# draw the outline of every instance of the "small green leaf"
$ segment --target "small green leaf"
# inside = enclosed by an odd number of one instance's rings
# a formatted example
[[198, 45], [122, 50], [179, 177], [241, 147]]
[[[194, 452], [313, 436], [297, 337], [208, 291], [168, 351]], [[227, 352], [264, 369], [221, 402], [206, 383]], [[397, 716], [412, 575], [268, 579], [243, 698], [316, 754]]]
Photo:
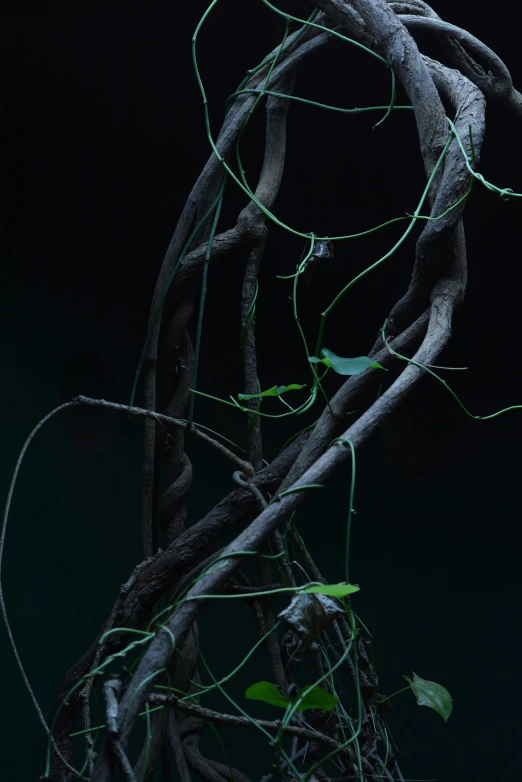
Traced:
[[[292, 701], [285, 698], [281, 695], [276, 685], [265, 681], [261, 681], [250, 686], [245, 693], [245, 697], [252, 700], [258, 700], [286, 709], [293, 703], [299, 699], [301, 693], [308, 689], [309, 685], [302, 688], [300, 690]], [[338, 699], [317, 685], [313, 689], [308, 692], [299, 704], [297, 708], [298, 711], [303, 711], [307, 709], [319, 709], [331, 711], [337, 706]]]
[[247, 400], [260, 398], [265, 397], [276, 397], [290, 390], [300, 390], [306, 386], [303, 385], [295, 384], [291, 384], [286, 386], [274, 386], [260, 393], [250, 395], [238, 393], [238, 400]]
[[261, 681], [252, 685], [246, 690], [245, 695], [246, 699], [259, 700], [265, 702], [271, 705], [278, 706], [286, 709], [288, 707], [289, 701], [281, 695], [276, 685], [265, 681]]
[[360, 590], [360, 587], [344, 583], [340, 583], [338, 584], [333, 584], [310, 586], [303, 589], [299, 590], [298, 594], [304, 594], [311, 593], [327, 595], [337, 597], [342, 597], [356, 592]]
[[289, 384], [291, 385], [283, 386], [279, 386], [277, 389], [277, 394], [279, 395], [286, 392], [286, 391], [293, 390], [300, 390], [305, 387], [304, 385], [296, 384]]
[[[307, 693], [298, 707], [298, 712], [307, 709], [320, 709], [328, 711], [335, 709], [338, 702], [337, 698], [317, 685], [308, 693]], [[303, 686], [295, 698], [294, 702], [299, 699], [301, 692], [305, 691], [308, 688]]]
[[[345, 376], [358, 374], [371, 367], [385, 369], [383, 366], [367, 357], [363, 356], [355, 358], [343, 358], [338, 356], [328, 349], [321, 350], [322, 359], [316, 359], [313, 363], [320, 361], [327, 366], [331, 366], [336, 373]], [[309, 360], [312, 361], [312, 356]]]
[[318, 358], [314, 356], [308, 359], [310, 363], [321, 363], [328, 367], [329, 368], [332, 366], [330, 361], [325, 358]]
[[446, 722], [451, 714], [453, 706], [451, 695], [443, 686], [434, 682], [422, 679], [413, 672], [413, 682], [408, 676], [403, 676], [408, 682], [416, 697], [418, 705], [424, 705], [434, 709]]

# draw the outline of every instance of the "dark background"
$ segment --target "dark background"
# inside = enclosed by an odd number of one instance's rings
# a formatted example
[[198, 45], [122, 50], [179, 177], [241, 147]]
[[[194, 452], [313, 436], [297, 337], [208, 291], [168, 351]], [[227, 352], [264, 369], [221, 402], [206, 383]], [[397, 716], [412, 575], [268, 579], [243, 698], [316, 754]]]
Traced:
[[[102, 9], [87, 4], [31, 4], [19, 0], [7, 5], [4, 169], [7, 201], [2, 211], [2, 281], [1, 488], [5, 497], [19, 449], [35, 423], [63, 400], [80, 392], [126, 403], [143, 343], [155, 279], [179, 212], [210, 151], [204, 131], [202, 102], [191, 67], [190, 38], [207, 3], [105, 3]], [[389, 721], [405, 777], [451, 781], [519, 780], [522, 767], [522, 719], [519, 712], [522, 575], [519, 563], [520, 483], [522, 411], [513, 411], [486, 423], [469, 420], [439, 384], [426, 379], [416, 395], [359, 457], [351, 578], [362, 586], [357, 611], [374, 633], [382, 691], [395, 692], [412, 672], [445, 685], [454, 697], [454, 713], [447, 724], [406, 693], [394, 699]], [[3, 578], [7, 605], [21, 657], [45, 712], [64, 672], [86, 649], [139, 556], [140, 425], [81, 414], [73, 418], [55, 417], [36, 438], [22, 467], [7, 534]], [[425, 181], [411, 114], [397, 111], [377, 132], [370, 130], [379, 114], [350, 117], [293, 104], [289, 115], [287, 168], [275, 214], [297, 230], [333, 235], [354, 232], [414, 210]], [[465, 210], [470, 280], [466, 301], [455, 319], [453, 341], [439, 363], [470, 369], [444, 375], [472, 413], [484, 415], [522, 401], [520, 370], [520, 199], [505, 203], [477, 185]], [[225, 100], [243, 78], [283, 36], [284, 24], [259, 2], [221, 1], [204, 25], [199, 42], [200, 69], [208, 94], [213, 133], [219, 130]], [[262, 386], [309, 381], [291, 316], [288, 285], [274, 276], [292, 273], [304, 247], [302, 242], [272, 227], [262, 273], [258, 320]], [[414, 236], [386, 264], [355, 287], [329, 321], [326, 345], [343, 356], [366, 354], [387, 312], [409, 283]], [[294, 94], [346, 107], [388, 103], [389, 75], [371, 58], [346, 44], [335, 43], [310, 58], [299, 71]], [[238, 304], [241, 258], [211, 272], [199, 389], [225, 398], [239, 389]], [[37, 780], [44, 736], [2, 633], [0, 773], [10, 779]], [[345, 282], [389, 249], [403, 230], [394, 227], [366, 239], [337, 244], [335, 259], [310, 291], [301, 293], [303, 320], [311, 339], [321, 311]], [[348, 476], [338, 475], [302, 515], [302, 529], [326, 576], [341, 580]], [[509, 15], [479, 15], [476, 2], [433, 3], [442, 18], [468, 29], [502, 56], [520, 90], [522, 82], [518, 22]], [[480, 170], [489, 181], [521, 191], [520, 126], [497, 105], [490, 105]], [[197, 471], [189, 510], [192, 523], [232, 487], [229, 467], [212, 454], [189, 447]], [[252, 642], [229, 620], [229, 641], [220, 658], [222, 608], [202, 623], [205, 649], [214, 645], [215, 673], [226, 673]], [[197, 400], [195, 419], [238, 440], [244, 437], [244, 422], [230, 408]], [[249, 182], [256, 183], [262, 149], [263, 111], [245, 134], [243, 148]], [[300, 423], [266, 425], [268, 459]], [[231, 228], [245, 197], [230, 185], [219, 229]], [[267, 768], [256, 768], [233, 734], [230, 759], [257, 779]], [[280, 8], [308, 17], [309, 3], [280, 1]], [[422, 52], [440, 54], [429, 37], [422, 36]]]

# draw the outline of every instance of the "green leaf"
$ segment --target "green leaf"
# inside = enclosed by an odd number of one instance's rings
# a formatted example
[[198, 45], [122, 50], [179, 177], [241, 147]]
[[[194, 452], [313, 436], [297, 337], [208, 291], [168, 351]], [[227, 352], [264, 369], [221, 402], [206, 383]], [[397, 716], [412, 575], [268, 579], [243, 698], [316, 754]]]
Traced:
[[[338, 702], [337, 698], [317, 685], [311, 691], [307, 693], [298, 707], [298, 712], [307, 709], [320, 709], [328, 711], [334, 710]], [[298, 700], [301, 693], [308, 688], [304, 687], [299, 692], [293, 701]]]
[[385, 369], [383, 366], [367, 357], [363, 356], [355, 358], [343, 358], [338, 356], [328, 349], [323, 349], [321, 352], [322, 360], [315, 357], [309, 357], [310, 363], [316, 363], [320, 362], [333, 369], [338, 374], [346, 376], [358, 374], [364, 371], [370, 367]]
[[281, 695], [278, 688], [273, 683], [262, 681], [252, 685], [246, 690], [245, 695], [246, 699], [259, 700], [265, 702], [271, 705], [278, 706], [286, 709], [288, 707], [289, 701]]
[[337, 584], [317, 585], [307, 587], [303, 589], [299, 590], [298, 594], [304, 594], [311, 593], [327, 595], [337, 597], [342, 597], [360, 591], [360, 587], [344, 583]]
[[274, 386], [260, 393], [256, 394], [249, 395], [238, 393], [238, 400], [247, 400], [265, 397], [276, 397], [290, 390], [300, 390], [306, 386], [303, 385], [295, 384], [291, 384], [286, 386]]
[[423, 705], [434, 709], [446, 722], [451, 714], [453, 706], [451, 695], [443, 686], [434, 682], [422, 679], [413, 672], [413, 682], [408, 676], [403, 676], [408, 682], [416, 697], [418, 705]]
[[323, 364], [329, 368], [332, 366], [330, 361], [324, 358], [323, 359], [313, 356], [308, 359], [310, 363], [321, 363]]
[[279, 395], [289, 390], [300, 390], [305, 387], [305, 385], [295, 384], [289, 384], [291, 385], [283, 386], [279, 386], [277, 389], [277, 394]]
[[[298, 700], [301, 693], [308, 689], [309, 685], [301, 689], [292, 701], [285, 698], [281, 695], [276, 685], [265, 681], [261, 681], [250, 686], [245, 693], [245, 697], [252, 700], [258, 700], [286, 709]], [[297, 708], [298, 711], [303, 711], [307, 709], [319, 709], [331, 711], [337, 706], [338, 699], [317, 685], [302, 699]]]

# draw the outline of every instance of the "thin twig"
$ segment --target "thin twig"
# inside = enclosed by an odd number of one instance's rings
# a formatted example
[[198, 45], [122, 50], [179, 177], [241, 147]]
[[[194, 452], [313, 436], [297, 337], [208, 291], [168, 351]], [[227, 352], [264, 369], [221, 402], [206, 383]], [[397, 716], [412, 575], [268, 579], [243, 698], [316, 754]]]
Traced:
[[[176, 695], [151, 694], [148, 699], [151, 706], [163, 705], [175, 707], [181, 710], [195, 714], [208, 721], [220, 724], [226, 724], [241, 727], [255, 728], [259, 726], [271, 731], [278, 731], [281, 723], [277, 720], [271, 721], [255, 719], [250, 720], [245, 717], [221, 713], [180, 699]], [[340, 746], [339, 742], [329, 737], [311, 730], [293, 725], [289, 725], [285, 729], [286, 734], [299, 737], [304, 741], [314, 741], [327, 747], [336, 748]]]
[[81, 395], [72, 400], [71, 405], [83, 405], [99, 406], [116, 410], [135, 416], [147, 417], [180, 429], [186, 430], [219, 452], [239, 467], [241, 471], [250, 476], [254, 476], [254, 470], [252, 466], [249, 462], [243, 460], [223, 445], [200, 430], [194, 424], [187, 430], [187, 421], [184, 419], [176, 419], [165, 415], [141, 408], [107, 401], [102, 399], [94, 399]]

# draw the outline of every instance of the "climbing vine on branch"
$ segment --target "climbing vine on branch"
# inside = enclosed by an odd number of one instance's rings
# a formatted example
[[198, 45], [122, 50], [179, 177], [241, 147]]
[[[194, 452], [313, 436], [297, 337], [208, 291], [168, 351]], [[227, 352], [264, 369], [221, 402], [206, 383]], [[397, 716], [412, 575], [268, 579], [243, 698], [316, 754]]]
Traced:
[[[522, 119], [522, 99], [501, 59], [473, 35], [443, 20], [422, 0], [315, 0], [308, 18], [293, 17], [266, 0], [260, 0], [281, 30], [280, 44], [231, 88], [221, 129], [215, 137], [197, 56], [200, 30], [210, 24], [218, 0], [213, 0], [200, 20], [192, 40], [193, 66], [203, 105], [210, 156], [187, 199], [158, 274], [143, 345], [128, 405], [80, 396], [52, 413], [32, 431], [16, 467], [4, 519], [0, 555], [3, 551], [10, 503], [20, 463], [30, 442], [50, 416], [69, 406], [98, 405], [144, 419], [141, 523], [143, 558], [122, 588], [99, 636], [63, 678], [49, 725], [34, 696], [15, 647], [2, 596], [2, 610], [16, 657], [48, 737], [41, 779], [109, 781], [119, 773], [127, 780], [151, 780], [162, 761], [175, 778], [188, 782], [192, 770], [205, 780], [249, 782], [245, 772], [235, 768], [223, 743], [221, 757], [205, 757], [198, 743], [203, 726], [233, 725], [246, 738], [253, 729], [263, 734], [272, 755], [262, 780], [404, 780], [391, 744], [384, 712], [390, 697], [379, 693], [371, 637], [357, 611], [357, 586], [350, 582], [350, 532], [354, 501], [357, 452], [427, 375], [440, 379], [434, 369], [451, 336], [452, 319], [466, 290], [466, 252], [462, 217], [473, 188], [482, 185], [504, 199], [522, 195], [487, 182], [478, 170], [485, 128], [485, 101], [496, 100]], [[396, 114], [403, 123], [415, 123], [426, 180], [413, 214], [398, 215], [353, 234], [317, 236], [308, 225], [288, 226], [279, 215], [276, 202], [284, 175], [288, 114], [298, 101], [322, 112], [372, 113], [383, 144], [387, 125]], [[287, 287], [301, 352], [302, 371], [299, 378], [272, 378], [262, 385], [257, 364], [263, 338], [256, 331], [262, 265], [269, 233], [285, 231], [296, 240], [295, 271], [289, 275], [270, 267], [275, 284]], [[243, 259], [237, 342], [243, 368], [243, 384], [226, 400], [200, 384], [198, 370], [204, 330], [215, 326], [204, 318], [209, 266], [223, 264], [233, 255]], [[389, 85], [389, 104], [356, 108], [312, 101], [295, 92], [295, 77], [302, 63], [336, 40], [377, 60]], [[415, 228], [417, 233], [410, 285], [382, 322], [373, 324], [377, 339], [367, 356], [334, 353], [331, 312], [347, 307], [360, 280], [370, 274], [376, 280]], [[319, 316], [316, 334], [305, 329], [300, 318], [303, 283], [354, 239], [393, 226], [401, 227], [401, 237], [357, 276], [349, 277]], [[339, 542], [345, 549], [344, 573], [321, 573], [299, 527], [299, 510], [313, 494], [328, 491], [328, 479], [336, 470], [349, 468], [348, 513]], [[230, 672], [218, 681], [200, 643], [199, 612], [211, 612], [216, 601], [244, 601], [253, 612], [256, 639], [245, 659], [236, 661], [229, 637], [214, 638], [232, 662]], [[190, 518], [186, 505], [194, 468], [184, 448], [187, 437], [198, 438], [228, 461], [236, 487], [200, 520]], [[236, 444], [198, 421], [198, 400], [203, 396], [218, 408], [224, 404], [244, 418], [244, 441]], [[257, 184], [247, 179], [240, 147], [254, 112], [266, 112], [264, 158]], [[451, 697], [442, 685], [414, 675], [406, 689], [447, 720], [451, 712]], [[262, 651], [268, 656], [271, 681], [253, 680], [239, 703], [227, 686]], [[283, 417], [295, 421], [295, 433], [271, 462], [265, 460], [262, 428]], [[440, 39], [453, 68], [421, 54], [414, 40], [419, 29]], [[232, 188], [239, 188], [248, 201], [232, 227], [222, 227], [221, 208]], [[207, 708], [204, 697], [211, 692], [222, 695], [223, 710]], [[259, 700], [274, 710], [272, 720], [257, 717]], [[396, 104], [396, 84], [401, 84], [409, 104]], [[335, 377], [336, 392], [329, 396], [325, 376]], [[102, 709], [94, 721], [91, 715], [96, 693]], [[315, 419], [302, 427], [309, 410]]]

